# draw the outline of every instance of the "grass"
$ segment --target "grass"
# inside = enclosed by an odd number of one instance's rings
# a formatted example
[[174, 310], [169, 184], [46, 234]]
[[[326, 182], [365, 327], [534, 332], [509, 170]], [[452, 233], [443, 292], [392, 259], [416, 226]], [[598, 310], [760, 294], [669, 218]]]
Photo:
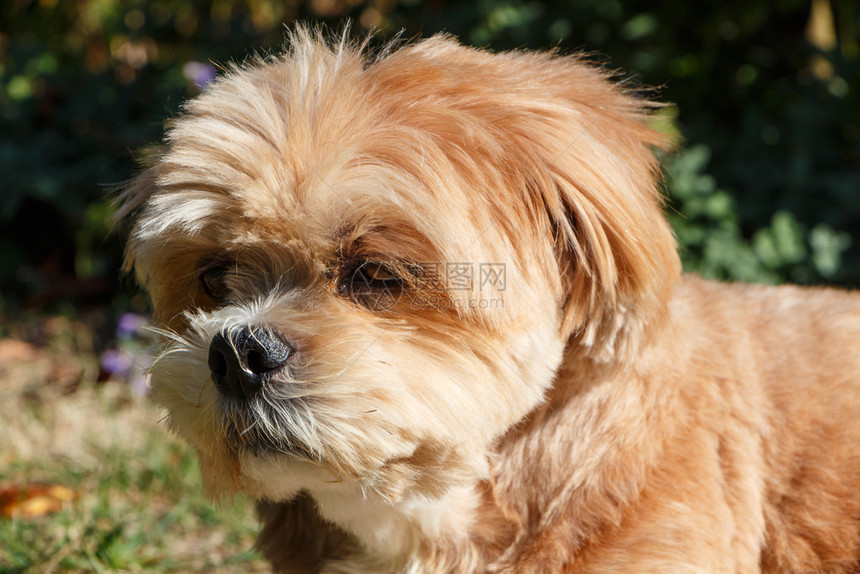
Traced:
[[163, 414], [124, 383], [113, 381], [97, 383], [98, 362], [73, 323], [67, 322], [61, 332], [35, 344], [0, 338], [0, 422], [0, 487], [22, 487], [34, 483], [63, 485], [76, 495], [58, 511], [29, 517], [17, 515], [0, 519], [0, 572], [250, 572], [267, 571], [266, 565], [252, 549], [257, 528], [252, 501], [240, 496], [230, 505], [216, 506], [204, 498], [194, 453], [157, 423]]

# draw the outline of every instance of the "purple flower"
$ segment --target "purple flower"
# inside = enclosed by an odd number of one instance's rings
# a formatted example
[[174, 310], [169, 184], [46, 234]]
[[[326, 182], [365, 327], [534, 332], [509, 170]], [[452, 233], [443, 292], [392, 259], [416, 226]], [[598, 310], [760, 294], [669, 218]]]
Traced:
[[133, 368], [133, 360], [124, 352], [117, 350], [107, 350], [102, 353], [100, 358], [102, 367], [106, 372], [115, 375], [125, 375]]
[[183, 67], [183, 73], [186, 79], [193, 82], [198, 89], [202, 89], [204, 87], [215, 78], [216, 72], [215, 68], [211, 64], [194, 61], [187, 61]]
[[117, 325], [116, 336], [121, 339], [130, 337], [138, 333], [143, 325], [145, 325], [147, 321], [145, 317], [132, 313], [125, 313], [120, 316]]

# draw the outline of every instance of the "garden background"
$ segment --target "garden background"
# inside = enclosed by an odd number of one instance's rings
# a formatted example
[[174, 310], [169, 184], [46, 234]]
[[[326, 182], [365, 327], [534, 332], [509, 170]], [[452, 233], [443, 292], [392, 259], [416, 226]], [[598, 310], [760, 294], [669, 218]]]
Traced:
[[249, 571], [263, 567], [249, 548], [255, 523], [246, 501], [214, 509], [201, 497], [193, 457], [158, 425], [160, 413], [146, 403], [141, 368], [145, 363], [147, 301], [119, 271], [123, 236], [111, 228], [112, 193], [135, 173], [143, 149], [159, 142], [166, 120], [227, 61], [238, 61], [255, 52], [277, 51], [283, 44], [285, 26], [297, 20], [320, 21], [339, 31], [348, 16], [357, 35], [373, 29], [381, 42], [402, 30], [405, 38], [447, 31], [469, 44], [497, 49], [556, 48], [563, 52], [583, 52], [671, 104], [660, 113], [660, 127], [677, 135], [681, 147], [665, 157], [669, 215], [680, 241], [685, 268], [713, 278], [860, 287], [860, 6], [853, 0], [779, 0], [738, 2], [653, 0], [564, 0], [447, 2], [439, 0], [5, 0], [0, 8], [0, 423], [0, 571], [163, 570]]

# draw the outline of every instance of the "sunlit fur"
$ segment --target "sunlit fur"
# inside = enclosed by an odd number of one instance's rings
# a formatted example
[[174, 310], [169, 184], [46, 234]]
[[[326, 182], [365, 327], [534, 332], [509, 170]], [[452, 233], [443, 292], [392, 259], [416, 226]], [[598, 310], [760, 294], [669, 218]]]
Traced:
[[[258, 544], [278, 571], [351, 573], [706, 572], [856, 572], [860, 541], [860, 298], [841, 291], [723, 285], [681, 276], [675, 242], [662, 213], [654, 149], [667, 144], [648, 124], [651, 106], [579, 58], [525, 51], [491, 55], [442, 36], [373, 54], [344, 40], [327, 43], [307, 28], [292, 32], [287, 53], [232, 67], [189, 104], [170, 127], [163, 152], [123, 194], [121, 212], [133, 218], [126, 261], [151, 297], [164, 348], [152, 367], [152, 397], [168, 410], [167, 424], [197, 450], [206, 491], [217, 499], [244, 489], [259, 500], [264, 526]], [[247, 402], [219, 396], [206, 365], [209, 345], [215, 334], [249, 327], [268, 329], [294, 346], [293, 360]], [[432, 264], [505, 265], [505, 285], [474, 282], [462, 289], [425, 281]], [[383, 264], [403, 281], [396, 293], [350, 292], [350, 276], [365, 260]], [[216, 264], [227, 296], [217, 299], [201, 283], [202, 274]]]

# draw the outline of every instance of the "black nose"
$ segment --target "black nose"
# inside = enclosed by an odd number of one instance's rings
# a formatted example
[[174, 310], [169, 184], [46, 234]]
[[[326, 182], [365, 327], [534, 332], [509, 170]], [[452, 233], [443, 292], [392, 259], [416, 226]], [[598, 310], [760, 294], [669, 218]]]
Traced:
[[241, 399], [249, 399], [261, 390], [269, 376], [285, 366], [295, 349], [275, 334], [266, 329], [259, 328], [253, 329], [244, 328], [230, 333], [220, 333], [215, 336], [210, 344], [208, 362], [214, 384], [223, 395]]

